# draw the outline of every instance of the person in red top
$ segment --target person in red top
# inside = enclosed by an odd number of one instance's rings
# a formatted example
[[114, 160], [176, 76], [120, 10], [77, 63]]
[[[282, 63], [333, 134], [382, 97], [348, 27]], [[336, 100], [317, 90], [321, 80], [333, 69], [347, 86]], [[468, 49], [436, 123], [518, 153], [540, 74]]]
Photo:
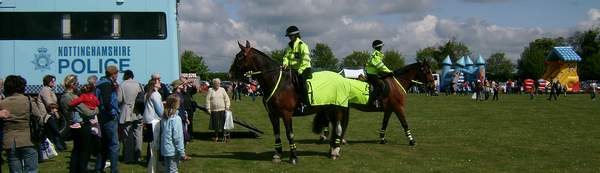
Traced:
[[93, 91], [94, 86], [92, 85], [85, 85], [82, 89], [82, 94], [77, 98], [73, 100], [68, 104], [71, 106], [77, 106], [77, 105], [82, 103], [88, 107], [89, 109], [94, 110], [99, 106], [99, 99], [98, 99]]
[[[70, 106], [76, 106], [80, 104], [83, 104], [91, 110], [95, 110], [100, 104], [99, 100], [96, 96], [94, 91], [96, 87], [92, 84], [88, 84], [83, 86], [81, 90], [82, 92], [78, 98], [76, 98], [69, 103]], [[82, 120], [81, 117], [75, 117], [74, 115], [73, 120], [73, 124], [69, 127], [74, 128], [79, 128], [82, 126], [79, 124]]]

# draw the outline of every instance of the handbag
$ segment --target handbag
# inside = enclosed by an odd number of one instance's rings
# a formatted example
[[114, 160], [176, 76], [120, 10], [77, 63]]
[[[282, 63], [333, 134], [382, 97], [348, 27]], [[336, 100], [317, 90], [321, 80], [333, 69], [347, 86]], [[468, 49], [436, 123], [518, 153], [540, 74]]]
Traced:
[[226, 130], [230, 130], [234, 128], [234, 126], [232, 112], [228, 110], [225, 113], [225, 118], [224, 129]]
[[134, 104], [134, 110], [136, 113], [140, 113], [140, 114], [144, 112], [145, 108], [145, 93], [143, 88], [140, 83], [140, 87], [141, 91], [137, 93]]
[[48, 160], [53, 158], [59, 155], [58, 154], [57, 152], [56, 152], [54, 144], [47, 138], [40, 144], [40, 149], [42, 157], [42, 160]]
[[153, 135], [154, 137], [153, 133], [152, 124], [144, 124], [143, 129], [143, 142], [152, 142], [153, 140]]

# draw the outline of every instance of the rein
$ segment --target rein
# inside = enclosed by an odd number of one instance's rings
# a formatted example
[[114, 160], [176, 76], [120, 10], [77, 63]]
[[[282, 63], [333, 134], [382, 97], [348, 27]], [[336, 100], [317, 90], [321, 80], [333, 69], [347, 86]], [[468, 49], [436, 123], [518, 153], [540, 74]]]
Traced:
[[404, 94], [407, 94], [406, 90], [404, 88], [400, 83], [396, 77], [394, 76], [392, 76], [395, 82], [399, 85], [402, 90]]
[[278, 88], [281, 81], [283, 70], [280, 66], [279, 68], [276, 68], [268, 70], [263, 72], [264, 71], [256, 71], [258, 72], [249, 71], [244, 74], [245, 76], [250, 77], [253, 75], [255, 75], [270, 72], [277, 70], [279, 70], [279, 73], [277, 81], [274, 87], [271, 92], [267, 98], [265, 102], [267, 102], [271, 99], [275, 92]]

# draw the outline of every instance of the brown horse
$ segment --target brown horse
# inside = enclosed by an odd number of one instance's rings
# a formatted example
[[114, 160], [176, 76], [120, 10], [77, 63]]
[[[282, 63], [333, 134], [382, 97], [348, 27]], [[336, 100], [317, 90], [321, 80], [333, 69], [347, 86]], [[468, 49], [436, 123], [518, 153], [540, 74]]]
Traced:
[[[313, 114], [316, 112], [326, 112], [330, 121], [337, 131], [334, 131], [336, 135], [332, 135], [332, 139], [340, 140], [342, 131], [341, 122], [347, 120], [343, 120], [345, 112], [348, 108], [333, 105], [317, 106], [313, 106], [310, 110], [300, 114], [297, 110], [299, 103], [299, 96], [295, 93], [296, 89], [294, 83], [297, 79], [292, 74], [290, 70], [283, 70], [280, 63], [272, 59], [267, 55], [251, 47], [247, 40], [245, 46], [238, 43], [241, 50], [236, 56], [234, 61], [230, 68], [230, 75], [235, 79], [239, 80], [245, 78], [245, 76], [251, 75], [258, 80], [265, 94], [263, 98], [263, 103], [268, 114], [272, 125], [275, 138], [275, 153], [273, 157], [273, 162], [280, 162], [282, 152], [283, 152], [280, 135], [280, 125], [279, 120], [282, 119], [286, 130], [286, 134], [290, 147], [290, 163], [296, 164], [298, 160], [296, 152], [296, 147], [292, 125], [292, 117], [297, 116]], [[332, 158], [335, 159], [339, 156], [340, 144], [332, 141], [330, 148]]]
[[[383, 106], [379, 109], [370, 104], [365, 105], [363, 104], [350, 104], [350, 107], [357, 109], [364, 112], [384, 112], [383, 122], [380, 131], [380, 143], [383, 144], [387, 143], [385, 136], [385, 132], [392, 112], [394, 112], [400, 121], [406, 135], [409, 140], [409, 145], [414, 146], [416, 142], [411, 133], [408, 124], [406, 120], [404, 108], [405, 103], [405, 99], [407, 95], [406, 90], [417, 83], [424, 83], [427, 88], [432, 92], [434, 88], [434, 81], [432, 76], [430, 67], [428, 62], [416, 62], [418, 63], [411, 64], [405, 67], [394, 71], [394, 76], [388, 76], [383, 79], [387, 86], [389, 86], [389, 93], [383, 95], [383, 99], [382, 100]], [[327, 120], [327, 112], [319, 112], [313, 121], [313, 131], [317, 132], [324, 127], [328, 125], [323, 122]], [[348, 122], [344, 121], [342, 125], [343, 130], [342, 134], [342, 138], [344, 138], [345, 132]], [[324, 140], [323, 135], [320, 140]]]

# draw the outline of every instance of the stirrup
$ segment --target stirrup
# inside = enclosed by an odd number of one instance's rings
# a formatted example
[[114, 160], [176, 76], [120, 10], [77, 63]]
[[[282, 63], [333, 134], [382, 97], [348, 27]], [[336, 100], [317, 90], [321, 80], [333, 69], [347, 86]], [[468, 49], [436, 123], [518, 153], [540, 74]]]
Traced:
[[300, 107], [299, 105], [298, 110], [302, 113], [303, 113], [311, 106], [309, 105], [304, 103], [300, 103]]

